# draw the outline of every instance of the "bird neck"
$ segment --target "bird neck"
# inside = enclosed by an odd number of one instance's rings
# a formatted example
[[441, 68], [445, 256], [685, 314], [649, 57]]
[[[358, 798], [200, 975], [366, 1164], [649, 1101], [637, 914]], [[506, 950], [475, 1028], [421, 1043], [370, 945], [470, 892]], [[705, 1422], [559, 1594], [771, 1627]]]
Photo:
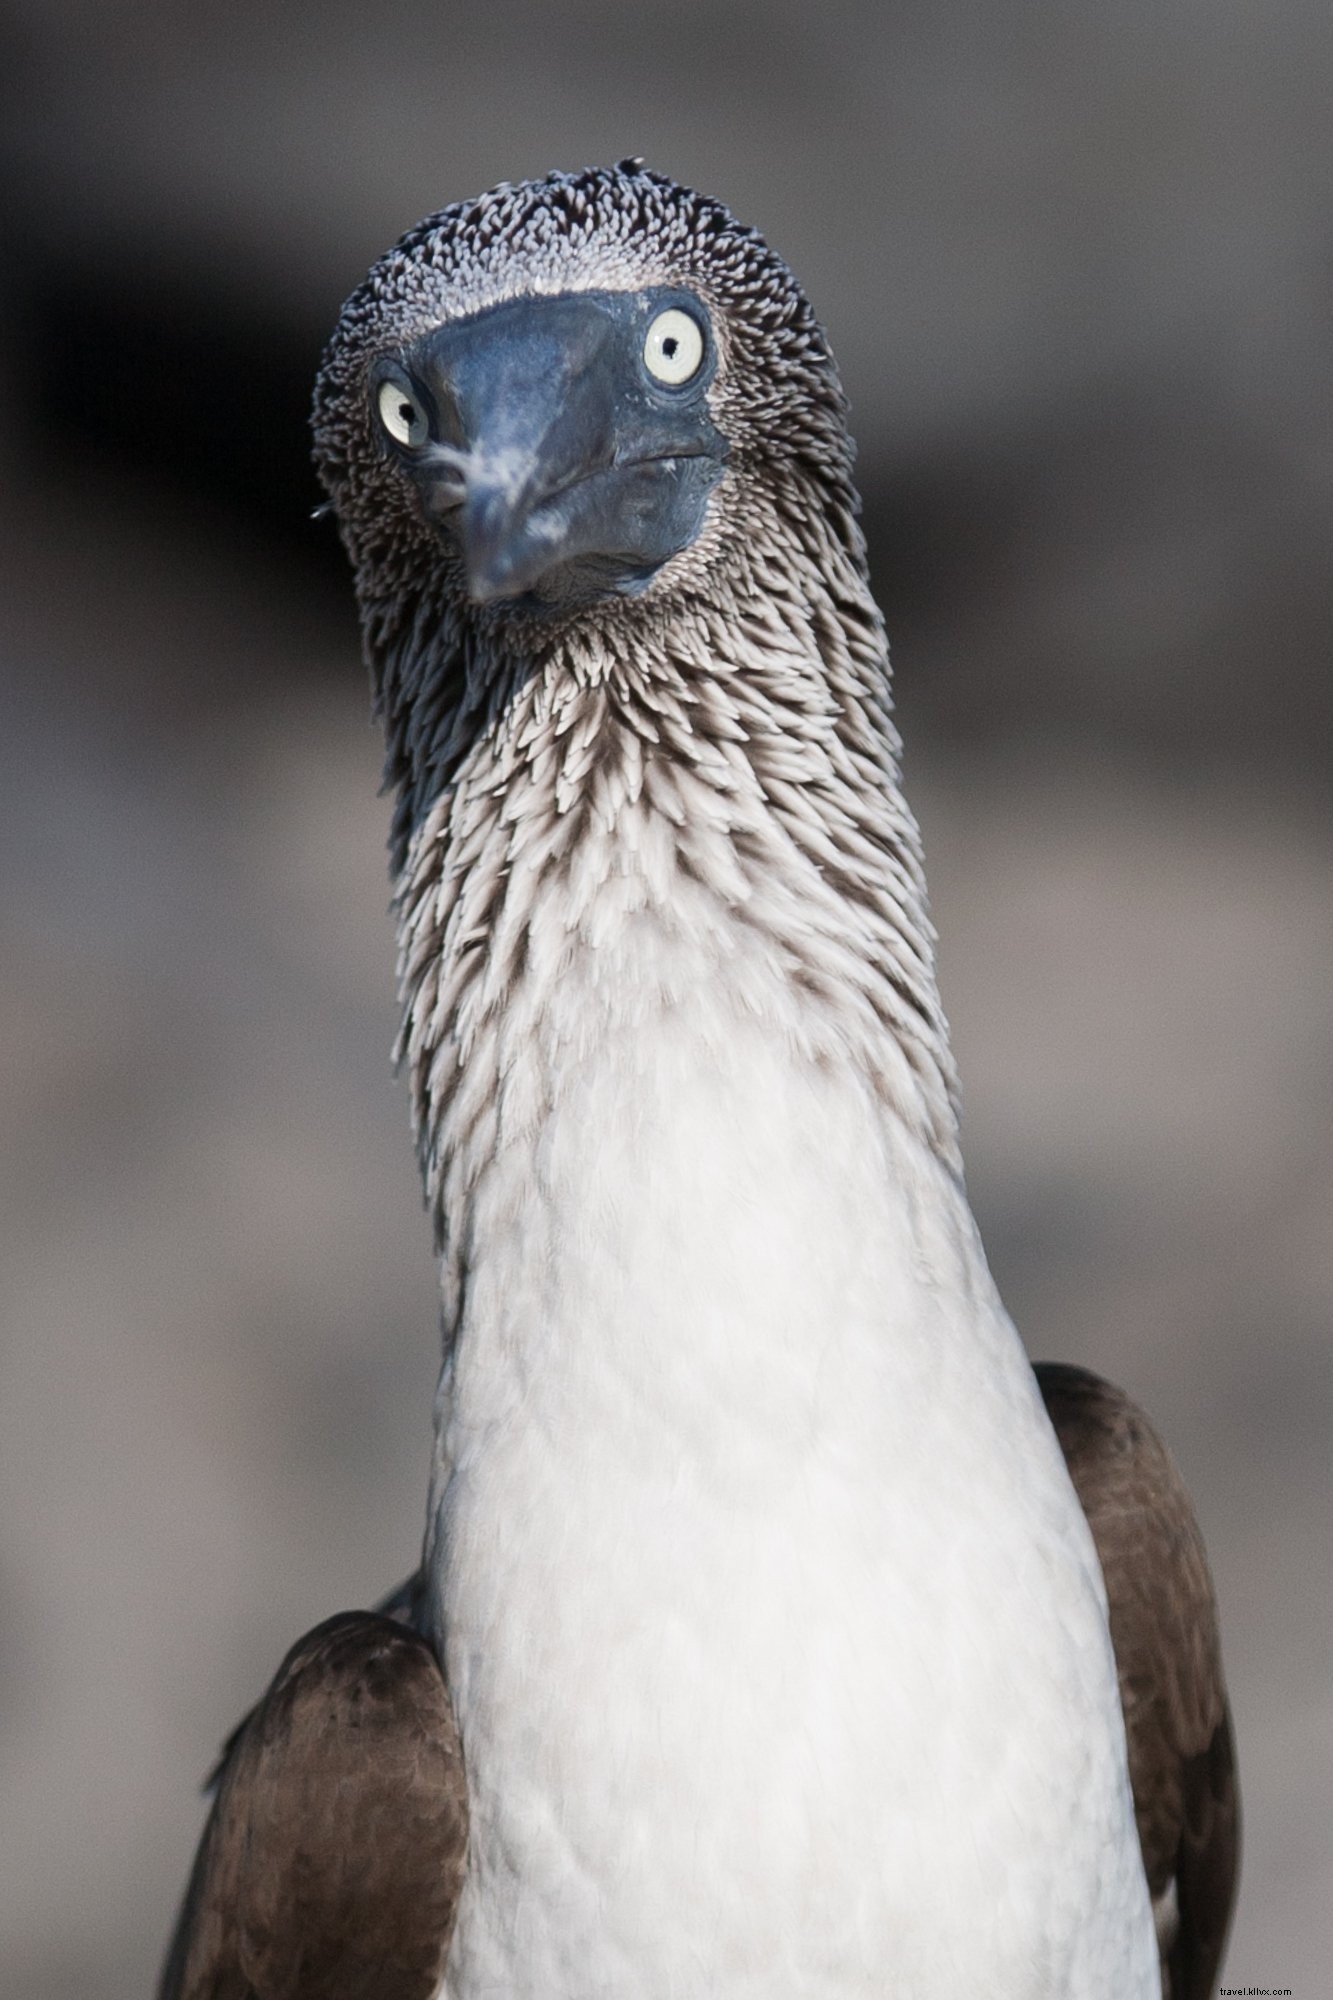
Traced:
[[[509, 1106], [508, 1121], [539, 1125], [564, 1064], [619, 1024], [649, 1028], [706, 988], [721, 1038], [727, 1019], [765, 1020], [812, 1064], [856, 1067], [887, 1110], [957, 1175], [956, 1084], [936, 979], [917, 828], [901, 793], [884, 632], [865, 577], [858, 537], [775, 520], [728, 578], [728, 591], [614, 627], [469, 626], [448, 610], [392, 633], [368, 619], [398, 803], [396, 901], [403, 1022], [398, 1053], [408, 1072], [423, 1176], [439, 1234], [497, 1139], [505, 1075], [529, 1063], [560, 1003], [559, 1049]], [[571, 981], [583, 995], [581, 1024], [568, 1019]]]

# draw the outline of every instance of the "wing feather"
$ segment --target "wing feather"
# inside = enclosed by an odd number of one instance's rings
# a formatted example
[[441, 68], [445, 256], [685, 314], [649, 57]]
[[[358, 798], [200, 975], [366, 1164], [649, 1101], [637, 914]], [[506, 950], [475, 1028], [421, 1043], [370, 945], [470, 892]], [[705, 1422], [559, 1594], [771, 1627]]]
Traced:
[[467, 1836], [467, 1803], [460, 1748], [447, 1688], [429, 1645], [404, 1625], [375, 1613], [353, 1612], [325, 1620], [292, 1647], [265, 1696], [228, 1741], [216, 1778], [216, 1795], [198, 1850], [159, 1989], [159, 2000], [431, 2000], [441, 1981], [463, 1879]]
[[1240, 1804], [1230, 1715], [1222, 1666], [1216, 1603], [1204, 1544], [1187, 1491], [1172, 1457], [1142, 1410], [1127, 1395], [1088, 1371], [1065, 1364], [1037, 1363], [1037, 1380], [1091, 1528], [1107, 1589], [1140, 1845], [1159, 1924], [1166, 2000], [1207, 2000], [1214, 1990], [1235, 1895], [1240, 1846]]

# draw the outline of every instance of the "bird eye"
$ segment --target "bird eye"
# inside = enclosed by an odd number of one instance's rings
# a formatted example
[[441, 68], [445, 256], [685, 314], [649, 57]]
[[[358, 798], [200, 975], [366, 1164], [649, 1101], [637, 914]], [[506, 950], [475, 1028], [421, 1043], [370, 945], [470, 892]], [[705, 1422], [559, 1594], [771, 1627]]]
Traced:
[[389, 436], [399, 445], [413, 447], [423, 445], [429, 437], [429, 425], [425, 411], [412, 393], [396, 380], [384, 380], [378, 389], [377, 404], [380, 419]]
[[658, 381], [668, 385], [679, 385], [689, 380], [699, 369], [704, 353], [703, 335], [696, 321], [683, 310], [670, 308], [657, 315], [649, 327], [644, 346], [644, 362], [650, 374]]

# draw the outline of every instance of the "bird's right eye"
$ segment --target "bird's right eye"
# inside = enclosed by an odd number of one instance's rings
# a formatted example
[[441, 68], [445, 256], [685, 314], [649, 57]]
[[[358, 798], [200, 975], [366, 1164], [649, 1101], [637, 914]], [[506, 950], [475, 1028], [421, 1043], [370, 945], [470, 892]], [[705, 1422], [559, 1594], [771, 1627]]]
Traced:
[[377, 406], [380, 420], [389, 436], [400, 446], [416, 447], [428, 442], [429, 424], [425, 410], [411, 391], [395, 380], [385, 380], [378, 389]]

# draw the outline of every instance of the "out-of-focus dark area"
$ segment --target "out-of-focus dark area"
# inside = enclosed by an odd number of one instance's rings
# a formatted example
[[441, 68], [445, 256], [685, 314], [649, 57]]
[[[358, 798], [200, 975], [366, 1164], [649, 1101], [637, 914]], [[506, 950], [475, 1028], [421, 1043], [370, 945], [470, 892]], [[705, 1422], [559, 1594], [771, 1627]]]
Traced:
[[1230, 1982], [1322, 1993], [1333, 1956], [1333, 1690], [1327, 1547], [1333, 1514], [1333, 209], [1333, 16], [1324, 0], [1059, 8], [1027, 0], [480, 7], [10, 0], [0, 23], [0, 515], [8, 541], [0, 625], [0, 1932], [13, 2000], [131, 2000], [149, 1990], [202, 1813], [197, 1790], [215, 1745], [303, 1627], [388, 1589], [417, 1557], [437, 1341], [428, 1235], [388, 1055], [394, 1024], [382, 800], [349, 589], [306, 462], [305, 409], [321, 342], [369, 259], [423, 212], [497, 181], [634, 153], [723, 197], [788, 256], [830, 328], [854, 404], [875, 577], [893, 634], [909, 788], [921, 816], [966, 1100], [970, 1184], [1002, 1288], [1033, 1352], [1087, 1361], [1133, 1389], [1165, 1428], [1195, 1493], [1218, 1580], [1246, 1795], [1246, 1855]]

